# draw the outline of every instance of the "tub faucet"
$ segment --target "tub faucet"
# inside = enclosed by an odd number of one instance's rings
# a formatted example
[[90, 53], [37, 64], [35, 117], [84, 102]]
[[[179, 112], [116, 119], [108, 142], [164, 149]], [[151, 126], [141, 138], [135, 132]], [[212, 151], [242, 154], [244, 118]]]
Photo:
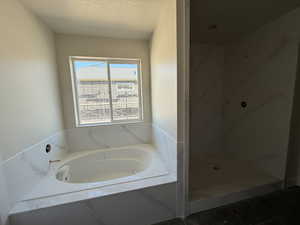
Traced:
[[49, 164], [54, 163], [60, 162], [62, 160], [49, 160]]

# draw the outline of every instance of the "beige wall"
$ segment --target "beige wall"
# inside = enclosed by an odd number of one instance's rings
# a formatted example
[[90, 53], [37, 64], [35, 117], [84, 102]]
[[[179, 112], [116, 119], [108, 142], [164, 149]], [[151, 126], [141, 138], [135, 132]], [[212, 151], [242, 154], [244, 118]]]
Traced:
[[74, 110], [73, 105], [72, 88], [69, 64], [69, 56], [84, 56], [105, 57], [128, 58], [140, 58], [142, 61], [142, 80], [144, 111], [144, 122], [151, 122], [150, 91], [149, 57], [149, 42], [142, 40], [126, 40], [112, 39], [71, 35], [57, 35], [56, 38], [57, 60], [59, 68], [62, 95], [63, 99], [64, 119], [66, 129], [67, 128], [75, 128], [75, 123]]
[[57, 71], [56, 70], [54, 37], [52, 32], [48, 29], [16, 0], [2, 0], [0, 3], [0, 27], [1, 31], [0, 52], [0, 74], [1, 78], [0, 87], [0, 100], [1, 104], [0, 119], [0, 141], [1, 145], [0, 152], [0, 224], [6, 224], [8, 212], [11, 205], [11, 200], [12, 196], [8, 195], [7, 184], [6, 180], [7, 176], [5, 168], [7, 164], [2, 162], [7, 160], [26, 148], [36, 143], [62, 129], [62, 118]]
[[0, 120], [0, 140], [1, 146], [0, 153], [5, 160], [27, 147], [38, 142], [62, 128], [62, 123], [60, 107], [60, 101], [55, 60], [55, 51], [54, 38], [52, 32], [48, 29], [18, 2], [14, 0], [2, 0], [0, 3], [0, 26], [1, 30], [0, 55], [0, 77], [1, 75], [0, 90], [1, 113]]
[[176, 17], [176, 0], [165, 0], [162, 5], [161, 14], [158, 24], [153, 34], [151, 45], [151, 83], [152, 105], [152, 113], [153, 123], [157, 125], [167, 132], [170, 135], [175, 138], [177, 137], [177, 62]]

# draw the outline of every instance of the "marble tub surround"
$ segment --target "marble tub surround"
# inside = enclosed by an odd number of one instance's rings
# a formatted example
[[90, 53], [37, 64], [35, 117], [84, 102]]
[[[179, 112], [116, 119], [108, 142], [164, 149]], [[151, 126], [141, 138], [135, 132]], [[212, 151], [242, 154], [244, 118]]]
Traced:
[[131, 145], [144, 144], [150, 144], [152, 139], [152, 127], [151, 123], [133, 123], [131, 124], [125, 124], [107, 125], [92, 127], [87, 127], [67, 129], [66, 128], [65, 133], [67, 140], [70, 153], [71, 152], [75, 152], [88, 150], [108, 148], [112, 148]]
[[[59, 206], [61, 205], [74, 203], [86, 200], [90, 200], [107, 196], [124, 193], [132, 191], [136, 191], [151, 187], [159, 187], [162, 185], [171, 185], [176, 186], [176, 178], [170, 174], [168, 174], [161, 176], [153, 177], [145, 179], [111, 185], [81, 191], [47, 197], [39, 198], [30, 200], [26, 200], [18, 202], [10, 212], [11, 217], [16, 214], [33, 211], [46, 208]], [[176, 199], [175, 194], [172, 198]]]
[[[6, 191], [5, 195], [8, 203], [7, 206], [9, 210], [28, 193], [46, 176], [47, 176], [50, 170], [49, 164], [49, 160], [60, 158], [67, 154], [67, 145], [64, 136], [64, 132], [58, 132], [50, 137], [45, 139], [38, 143], [25, 149], [14, 156], [2, 162], [0, 166], [2, 171], [3, 182], [1, 190]], [[51, 144], [52, 148], [50, 153], [46, 153], [45, 149], [47, 144]]]
[[[58, 225], [64, 225], [69, 224], [76, 225], [80, 225], [84, 222], [85, 225], [114, 225], [119, 224], [142, 225], [147, 225], [157, 223], [161, 221], [172, 219], [176, 217], [176, 183], [163, 184], [161, 180], [167, 177], [150, 178], [157, 181], [155, 182], [152, 181], [148, 188], [135, 190], [132, 185], [133, 183], [137, 184], [142, 181], [137, 181], [132, 183], [124, 184], [121, 190], [112, 186], [97, 190], [92, 191], [87, 191], [65, 195], [57, 196], [51, 199], [38, 199], [28, 204], [27, 209], [31, 206], [31, 211], [19, 212], [15, 211], [10, 217], [11, 223], [15, 225], [49, 225], [55, 224]], [[70, 198], [75, 201], [69, 204], [63, 203], [58, 206], [52, 207], [57, 201], [61, 202]], [[143, 186], [150, 180], [145, 179]], [[117, 193], [124, 190], [126, 192]]]
[[[18, 154], [2, 163], [1, 167], [5, 176], [5, 186], [9, 195], [8, 203], [8, 207], [11, 212], [20, 212], [46, 207], [72, 202], [81, 201], [87, 198], [95, 198], [117, 193], [170, 183], [176, 182], [177, 160], [177, 141], [161, 129], [151, 124], [139, 123], [135, 124], [119, 125], [70, 129], [59, 132], [24, 150]], [[55, 179], [53, 170], [67, 159], [92, 152], [97, 149], [106, 150], [110, 148], [121, 148], [125, 145], [139, 145], [148, 146], [147, 149], [153, 153], [156, 163], [152, 163], [148, 170], [130, 178], [120, 178], [117, 183], [109, 181], [102, 183], [101, 187], [95, 183], [74, 185], [67, 183], [63, 183]], [[62, 162], [54, 163], [49, 166], [49, 160], [62, 160]], [[51, 151], [46, 154], [46, 145], [51, 144]], [[76, 193], [77, 195], [68, 198], [69, 193]], [[60, 200], [50, 198], [58, 195]], [[97, 188], [96, 194], [90, 190]], [[148, 144], [153, 142], [153, 146]]]
[[173, 137], [163, 129], [156, 125], [152, 125], [153, 131], [153, 141], [152, 139], [153, 144], [164, 161], [167, 166], [168, 170], [175, 176], [177, 176], [177, 155], [178, 157], [177, 150], [177, 145], [180, 145], [179, 144], [175, 138]]

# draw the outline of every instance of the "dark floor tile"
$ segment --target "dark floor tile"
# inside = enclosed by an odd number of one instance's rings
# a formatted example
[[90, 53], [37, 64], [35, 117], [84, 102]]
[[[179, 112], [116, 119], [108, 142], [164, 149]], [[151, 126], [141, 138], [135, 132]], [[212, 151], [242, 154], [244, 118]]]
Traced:
[[186, 218], [185, 223], [182, 220], [178, 219], [157, 224], [158, 225], [230, 225], [300, 225], [300, 187], [294, 187], [283, 191], [278, 191], [273, 193], [258, 197], [242, 201], [217, 208], [193, 214]]
[[300, 225], [300, 187], [293, 188], [283, 191], [279, 191], [266, 195], [220, 207], [191, 215], [186, 220], [186, 225], [222, 225], [220, 224], [229, 225]]
[[163, 222], [156, 224], [154, 225], [184, 225], [184, 221], [181, 219], [175, 219], [171, 220]]

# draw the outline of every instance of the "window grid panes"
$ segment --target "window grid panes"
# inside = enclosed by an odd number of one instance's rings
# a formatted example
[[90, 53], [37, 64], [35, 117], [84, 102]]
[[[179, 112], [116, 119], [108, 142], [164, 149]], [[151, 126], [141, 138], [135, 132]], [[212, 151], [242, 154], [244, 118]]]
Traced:
[[125, 122], [134, 122], [142, 120], [142, 111], [140, 75], [140, 60], [105, 59], [83, 58], [71, 57], [71, 64], [73, 71], [72, 75], [73, 83], [73, 92], [75, 103], [76, 118], [77, 126], [81, 126], [96, 125]]
[[[124, 120], [135, 120], [139, 118], [139, 94], [138, 71], [138, 64], [110, 64], [110, 68], [111, 90], [112, 99], [113, 115], [113, 119], [121, 121]], [[126, 74], [124, 77], [124, 68], [126, 68]]]

